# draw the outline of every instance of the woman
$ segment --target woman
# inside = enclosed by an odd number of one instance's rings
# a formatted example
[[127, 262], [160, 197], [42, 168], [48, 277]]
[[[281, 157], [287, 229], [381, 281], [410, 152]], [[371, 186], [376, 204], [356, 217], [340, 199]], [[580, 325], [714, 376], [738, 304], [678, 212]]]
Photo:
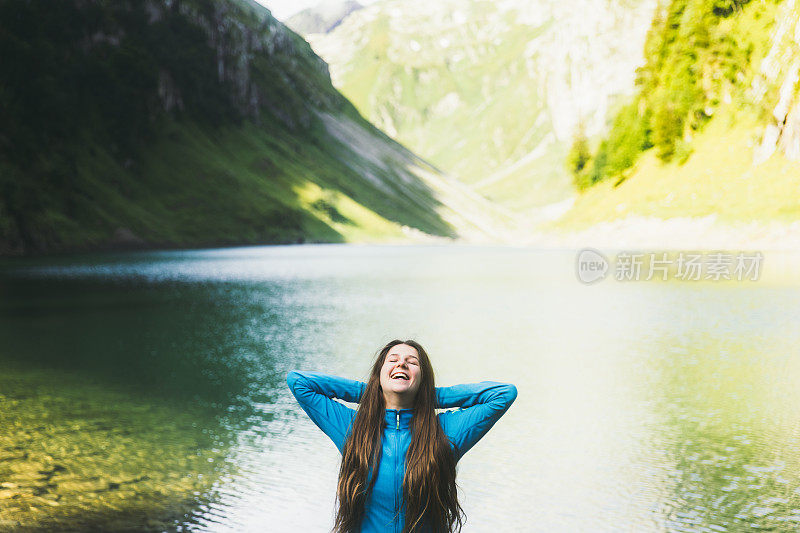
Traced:
[[[448, 532], [461, 529], [464, 517], [457, 498], [456, 463], [494, 424], [507, 410], [517, 396], [515, 385], [486, 381], [479, 383], [435, 388], [432, 364], [423, 347], [413, 340], [393, 340], [381, 349], [374, 363], [367, 383], [311, 372], [289, 371], [287, 383], [303, 409], [320, 429], [330, 437], [342, 454], [337, 493], [338, 506], [334, 529], [335, 533]], [[360, 404], [357, 411], [331, 399], [333, 398]], [[435, 408], [462, 408], [437, 414]]]

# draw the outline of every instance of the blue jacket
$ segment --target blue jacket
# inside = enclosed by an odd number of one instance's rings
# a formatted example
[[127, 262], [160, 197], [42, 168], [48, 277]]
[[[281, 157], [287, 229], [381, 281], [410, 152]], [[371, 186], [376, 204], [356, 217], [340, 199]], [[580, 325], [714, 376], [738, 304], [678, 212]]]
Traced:
[[[480, 440], [513, 403], [517, 395], [516, 387], [511, 384], [485, 381], [478, 383], [436, 388], [437, 408], [461, 408], [439, 413], [437, 417], [454, 450], [457, 461]], [[382, 438], [383, 447], [376, 482], [366, 502], [361, 533], [400, 533], [404, 527], [405, 510], [402, 498], [402, 486], [405, 470], [405, 458], [411, 439], [410, 421], [413, 415], [413, 409], [385, 409], [386, 426]], [[313, 372], [290, 371], [287, 376], [287, 384], [302, 408], [312, 420], [334, 443], [341, 453], [357, 412], [332, 398], [336, 398], [352, 403], [358, 403], [366, 386], [364, 382]]]

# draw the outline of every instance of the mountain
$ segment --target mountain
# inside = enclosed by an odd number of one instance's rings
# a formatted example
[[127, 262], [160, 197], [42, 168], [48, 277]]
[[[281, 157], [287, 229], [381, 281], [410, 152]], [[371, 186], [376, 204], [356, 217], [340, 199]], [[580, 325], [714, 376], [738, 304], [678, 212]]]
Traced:
[[607, 118], [622, 96], [632, 93], [636, 67], [643, 62], [643, 43], [655, 9], [655, 0], [506, 1], [460, 0], [392, 0], [370, 5], [350, 15], [329, 34], [308, 36], [314, 50], [329, 64], [334, 84], [373, 123], [438, 167], [454, 175], [480, 193], [517, 211], [526, 211], [571, 197], [575, 193], [564, 160], [578, 128], [593, 136], [605, 131]]
[[48, 1], [0, 2], [0, 125], [0, 254], [22, 254], [128, 246], [182, 246], [403, 238], [410, 234], [448, 237], [491, 234], [489, 208], [481, 197], [455, 183], [374, 127], [332, 86], [326, 64], [314, 54], [306, 42], [273, 18], [268, 10], [249, 0]]
[[349, 15], [353, 12], [362, 8], [364, 6], [353, 0], [348, 0], [344, 2], [334, 1], [325, 2], [315, 7], [305, 9], [292, 16], [286, 20], [286, 25], [298, 34], [305, 35], [321, 33], [328, 33], [334, 29]]
[[647, 60], [638, 73], [637, 90], [612, 119], [612, 126], [593, 150], [585, 150], [575, 176], [577, 183], [586, 189], [557, 225], [574, 229], [630, 217], [706, 217], [723, 224], [800, 224], [800, 205], [797, 201], [800, 179], [800, 7], [792, 0], [761, 2], [742, 0], [721, 3], [710, 0], [670, 0], [656, 14], [645, 44]]

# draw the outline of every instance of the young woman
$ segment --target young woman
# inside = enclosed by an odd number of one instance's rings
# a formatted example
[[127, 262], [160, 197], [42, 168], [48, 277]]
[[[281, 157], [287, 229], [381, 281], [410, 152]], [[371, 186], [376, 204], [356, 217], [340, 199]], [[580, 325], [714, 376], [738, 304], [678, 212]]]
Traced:
[[[289, 371], [287, 383], [302, 408], [320, 429], [333, 440], [342, 455], [337, 491], [337, 511], [334, 528], [335, 533], [441, 533], [461, 530], [465, 516], [457, 498], [456, 463], [494, 424], [508, 409], [517, 396], [515, 385], [490, 381], [435, 388], [433, 367], [423, 347], [413, 340], [393, 340], [381, 349], [374, 363], [367, 383], [313, 372]], [[360, 404], [357, 411], [337, 402], [333, 398]], [[457, 408], [461, 409], [436, 413], [436, 408]]]

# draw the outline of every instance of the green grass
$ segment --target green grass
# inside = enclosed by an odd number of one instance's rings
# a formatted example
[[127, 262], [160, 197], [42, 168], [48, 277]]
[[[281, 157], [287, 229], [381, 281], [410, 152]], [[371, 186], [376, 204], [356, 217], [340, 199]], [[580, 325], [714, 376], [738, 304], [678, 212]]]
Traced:
[[[60, 3], [55, 10], [45, 1], [2, 5], [0, 30], [0, 49], [10, 58], [0, 77], [0, 117], [6, 129], [0, 136], [0, 255], [106, 248], [124, 244], [116, 235], [132, 232], [138, 241], [153, 247], [171, 247], [393, 239], [403, 235], [403, 225], [437, 236], [454, 237], [457, 231], [439, 214], [444, 202], [410, 169], [416, 158], [363, 119], [354, 107], [331, 86], [326, 66], [300, 37], [283, 29], [264, 9], [243, 1], [193, 0], [177, 6], [158, 4], [163, 12], [155, 18], [141, 5]], [[113, 39], [87, 45], [91, 35], [113, 35]], [[225, 29], [211, 39], [206, 33], [222, 21]]]
[[682, 217], [700, 217], [714, 214], [721, 222], [781, 221], [788, 222], [800, 219], [800, 162], [789, 161], [779, 152], [760, 165], [753, 167], [753, 150], [760, 138], [763, 128], [755, 112], [735, 111], [729, 106], [720, 109], [701, 134], [695, 137], [693, 151], [684, 164], [674, 163], [663, 164], [652, 149], [646, 152], [617, 187], [611, 180], [600, 183], [579, 196], [570, 211], [548, 227], [560, 230], [580, 230], [600, 222], [622, 219], [630, 215], [649, 216], [661, 218]]
[[399, 225], [384, 218], [335, 190], [326, 190], [311, 182], [305, 184], [294, 189], [301, 204], [332, 228], [348, 242], [376, 242], [403, 239], [405, 235]]
[[567, 147], [562, 143], [556, 141], [547, 145], [547, 149], [538, 157], [513, 168], [502, 179], [484, 186], [478, 186], [476, 190], [490, 200], [497, 202], [513, 210], [520, 212], [539, 206], [560, 201], [570, 196], [573, 192], [570, 182], [566, 177], [567, 173], [564, 163], [566, 157]]
[[[645, 64], [637, 72], [638, 93], [616, 112], [610, 130], [585, 168], [575, 173], [574, 180], [580, 190], [605, 180], [615, 181], [633, 165], [642, 153], [652, 147], [664, 162], [684, 162], [694, 148], [693, 138], [704, 129], [719, 106], [733, 102], [744, 108], [753, 105], [748, 94], [769, 47], [779, 2], [769, 0], [755, 1], [717, 2], [710, 0], [672, 0], [658, 10], [645, 43]], [[765, 110], [776, 96], [777, 88], [771, 87], [767, 98], [757, 103]]]
[[[314, 139], [249, 124], [215, 130], [185, 122], [165, 121], [157, 139], [131, 168], [125, 168], [100, 148], [91, 144], [78, 153], [76, 183], [81, 192], [73, 199], [53, 198], [48, 209], [29, 213], [27, 231], [36, 234], [47, 251], [113, 248], [112, 237], [117, 228], [127, 228], [149, 245], [159, 247], [270, 243], [372, 241], [403, 238], [402, 225], [412, 226], [431, 233], [449, 235], [450, 227], [435, 214], [439, 202], [420, 189], [418, 197], [401, 192], [391, 199], [341, 161], [360, 161], [356, 153], [319, 132]], [[393, 171], [375, 168], [372, 173], [391, 184]], [[335, 211], [313, 207], [322, 197]], [[0, 214], [0, 228], [13, 226], [13, 221]], [[375, 136], [375, 144], [386, 142]], [[69, 211], [65, 205], [71, 200], [73, 204]]]
[[[526, 51], [529, 42], [550, 28], [548, 22], [537, 28], [516, 23], [512, 13], [506, 14], [504, 22], [508, 28], [499, 42], [481, 42], [477, 36], [481, 26], [474, 21], [486, 20], [497, 8], [489, 2], [475, 2], [466, 7], [470, 12], [467, 25], [448, 28], [435, 32], [406, 35], [392, 31], [387, 13], [379, 13], [375, 20], [358, 28], [364, 32], [364, 43], [348, 64], [339, 66], [342, 74], [338, 87], [364, 116], [387, 129], [397, 129], [396, 139], [439, 168], [468, 184], [477, 184], [528, 154], [542, 141], [551, 129], [549, 122], [537, 123], [546, 106], [528, 75]], [[538, 162], [530, 163], [510, 173], [494, 186], [478, 189], [481, 193], [510, 207], [520, 209], [562, 199], [569, 194], [569, 177], [562, 163], [546, 155]], [[451, 94], [458, 95], [459, 106], [451, 113], [444, 112], [440, 104]], [[410, 49], [412, 38], [421, 45], [418, 51]], [[441, 47], [441, 39], [450, 40], [447, 50]], [[462, 55], [460, 62], [453, 59], [458, 54]]]
[[[775, 83], [766, 86], [765, 95], [754, 98], [751, 91], [763, 60], [771, 46], [779, 9], [778, 2], [739, 2], [730, 12], [714, 11], [706, 0], [675, 0], [669, 4], [668, 18], [656, 18], [646, 45], [647, 64], [640, 74], [640, 93], [632, 103], [618, 112], [611, 131], [584, 172], [596, 172], [595, 160], [601, 160], [605, 166], [594, 176], [578, 175], [601, 180], [581, 193], [570, 211], [548, 227], [564, 230], [584, 229], [596, 223], [621, 219], [631, 215], [661, 218], [715, 216], [721, 223], [762, 221], [792, 222], [800, 219], [800, 163], [787, 160], [780, 150], [760, 165], [753, 165], [754, 149], [761, 141], [766, 125], [774, 121], [771, 115], [777, 101], [778, 88]], [[689, 103], [692, 110], [671, 119], [663, 114], [680, 107], [685, 90], [700, 91]], [[650, 142], [642, 144], [640, 136], [626, 134], [640, 127], [636, 120], [643, 120]], [[797, 51], [779, 43], [784, 63]], [[687, 78], [689, 89], [675, 85], [678, 74]], [[631, 105], [646, 109], [645, 113], [629, 117]], [[682, 126], [671, 133], [666, 130], [677, 124]]]

